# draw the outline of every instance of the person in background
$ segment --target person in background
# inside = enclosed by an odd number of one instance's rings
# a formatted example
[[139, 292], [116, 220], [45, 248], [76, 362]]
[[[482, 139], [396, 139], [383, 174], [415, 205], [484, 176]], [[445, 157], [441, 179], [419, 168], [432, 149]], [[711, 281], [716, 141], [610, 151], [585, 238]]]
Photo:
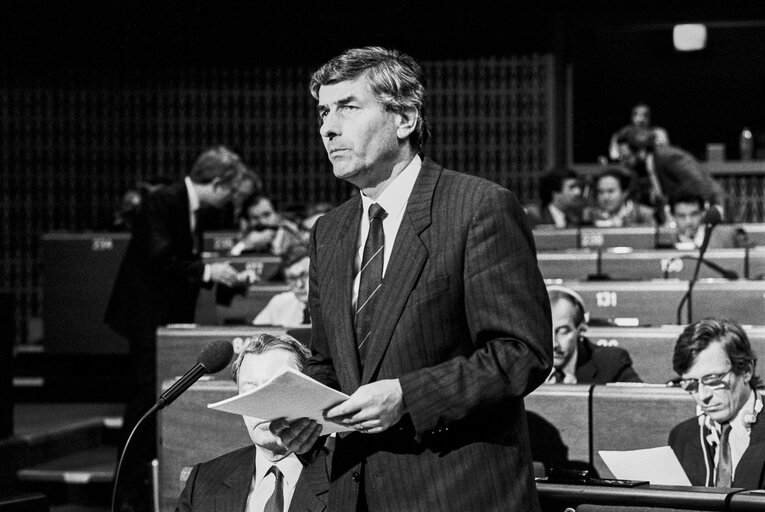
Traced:
[[672, 365], [680, 377], [679, 385], [692, 396], [697, 405], [697, 416], [680, 423], [670, 431], [668, 443], [677, 456], [692, 485], [697, 486], [755, 489], [765, 488], [765, 421], [758, 417], [763, 407], [760, 378], [755, 374], [756, 357], [745, 330], [735, 321], [724, 319], [704, 319], [686, 327], [675, 344]]
[[602, 347], [591, 342], [583, 335], [587, 327], [587, 315], [584, 302], [580, 295], [572, 289], [557, 285], [549, 285], [548, 290], [551, 305], [553, 328], [553, 370], [547, 380], [548, 383], [577, 384], [575, 383], [603, 384], [611, 382], [643, 382], [632, 366], [632, 360], [626, 350], [618, 347]]
[[[155, 402], [157, 388], [156, 379], [156, 331], [159, 326], [176, 323], [193, 324], [197, 298], [202, 287], [211, 287], [215, 282], [233, 287], [238, 281], [237, 271], [227, 262], [205, 263], [202, 259], [203, 226], [199, 218], [200, 209], [204, 206], [220, 208], [232, 200], [240, 184], [245, 166], [238, 155], [225, 147], [219, 146], [203, 152], [194, 163], [188, 175], [181, 181], [162, 187], [143, 197], [142, 207], [133, 222], [132, 235], [118, 272], [105, 313], [105, 323], [128, 340], [130, 372], [133, 380], [133, 392], [125, 410], [123, 436], [125, 440], [136, 423]], [[128, 494], [126, 507], [147, 508], [150, 502], [149, 477], [149, 463], [155, 457], [156, 433], [149, 425], [144, 425], [135, 438], [136, 444], [125, 462], [126, 487]]]
[[230, 254], [236, 256], [246, 253], [261, 253], [279, 256], [293, 244], [305, 241], [305, 237], [299, 225], [278, 214], [271, 199], [263, 195], [256, 194], [247, 199], [243, 205], [240, 220], [240, 240], [232, 247]]
[[308, 236], [311, 230], [318, 219], [327, 212], [331, 211], [335, 207], [331, 203], [323, 202], [309, 204], [305, 210], [303, 218], [300, 224], [306, 235], [306, 242], [308, 242]]
[[[285, 447], [269, 430], [269, 423], [246, 416], [242, 417], [253, 444], [194, 466], [186, 482], [176, 508], [176, 512], [243, 512], [306, 512], [326, 511], [326, 500], [329, 483], [328, 445], [313, 453], [313, 459], [299, 458]], [[292, 337], [285, 334], [278, 336], [262, 334], [251, 339], [243, 348], [232, 366], [232, 375], [240, 394], [252, 389], [267, 381], [284, 367], [302, 370], [310, 352]]]
[[669, 217], [669, 204], [673, 198], [688, 195], [701, 197], [707, 205], [716, 207], [723, 217], [724, 196], [722, 188], [712, 177], [708, 170], [702, 168], [691, 154], [677, 147], [656, 145], [653, 134], [646, 129], [632, 128], [619, 137], [620, 161], [637, 175], [637, 190], [639, 203], [653, 205], [662, 216]]
[[532, 206], [528, 208], [526, 212], [529, 222], [532, 227], [539, 225], [552, 225], [557, 228], [575, 227], [581, 225], [582, 219], [582, 211], [584, 206], [582, 185], [579, 176], [574, 170], [563, 168], [557, 168], [549, 171], [539, 180], [541, 207]]
[[295, 244], [286, 250], [282, 256], [282, 268], [284, 277], [290, 287], [290, 291], [277, 294], [273, 296], [266, 306], [255, 318], [252, 323], [256, 325], [274, 325], [289, 326], [306, 325], [311, 323], [308, 305], [308, 276], [310, 260], [307, 246], [303, 244]]
[[[696, 250], [702, 245], [707, 229], [702, 221], [705, 213], [704, 206], [704, 201], [701, 197], [693, 195], [682, 195], [672, 199], [670, 203], [670, 210], [676, 225], [674, 245], [677, 250]], [[725, 226], [720, 225], [711, 233], [707, 248], [732, 248], [738, 246], [736, 234], [727, 229], [720, 229]]]
[[595, 180], [595, 189], [596, 205], [588, 207], [584, 210], [583, 219], [585, 224], [591, 224], [597, 227], [619, 227], [649, 225], [655, 225], [654, 212], [650, 207], [636, 203], [630, 196], [632, 189], [632, 177], [629, 171], [620, 167], [612, 166], [602, 171]]
[[644, 103], [638, 103], [631, 109], [630, 123], [614, 133], [611, 137], [609, 145], [609, 157], [611, 161], [618, 161], [620, 154], [618, 140], [623, 134], [633, 128], [638, 128], [648, 130], [653, 134], [656, 145], [666, 146], [670, 144], [668, 133], [664, 128], [651, 125], [651, 111], [649, 106]]

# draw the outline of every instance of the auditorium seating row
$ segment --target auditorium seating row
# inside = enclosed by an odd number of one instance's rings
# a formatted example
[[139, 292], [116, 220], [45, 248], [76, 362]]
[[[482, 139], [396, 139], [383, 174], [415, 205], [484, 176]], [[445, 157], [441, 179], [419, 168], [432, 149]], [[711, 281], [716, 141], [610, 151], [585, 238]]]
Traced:
[[[645, 385], [543, 385], [528, 396], [526, 402], [534, 459], [548, 468], [554, 466], [592, 468], [602, 477], [612, 477], [599, 455], [599, 450], [632, 450], [666, 445], [668, 433], [674, 425], [694, 415], [695, 407], [692, 398], [680, 389]], [[182, 489], [191, 466], [251, 443], [242, 419], [238, 416], [208, 409], [206, 405], [237, 394], [234, 382], [209, 380], [197, 383], [160, 414], [160, 485], [161, 511], [172, 510]], [[567, 502], [565, 506], [574, 506], [575, 502], [623, 504], [637, 501], [670, 504], [675, 507], [692, 503], [698, 508], [697, 500], [716, 498], [714, 490], [702, 491], [713, 495], [699, 494], [700, 489], [682, 488], [668, 495], [670, 487], [656, 486], [626, 492], [622, 489], [589, 489], [584, 486], [555, 484], [540, 482], [538, 486], [543, 502]], [[726, 510], [713, 506], [702, 510]], [[634, 492], [640, 496], [629, 496]]]

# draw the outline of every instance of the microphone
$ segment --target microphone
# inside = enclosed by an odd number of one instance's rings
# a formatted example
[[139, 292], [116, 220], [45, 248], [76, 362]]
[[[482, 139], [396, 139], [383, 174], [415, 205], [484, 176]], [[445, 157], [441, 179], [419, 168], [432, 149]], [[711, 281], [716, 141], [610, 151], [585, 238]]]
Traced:
[[115, 475], [112, 493], [111, 512], [116, 512], [117, 494], [122, 466], [131, 441], [136, 432], [146, 419], [154, 413], [170, 404], [194, 383], [205, 374], [219, 372], [229, 364], [233, 355], [233, 349], [232, 344], [224, 340], [220, 340], [209, 343], [198, 357], [196, 365], [162, 394], [158, 400], [137, 422], [130, 433], [120, 455]]
[[233, 355], [233, 348], [230, 342], [221, 340], [210, 343], [206, 346], [198, 357], [196, 365], [189, 370], [185, 375], [178, 380], [160, 396], [155, 406], [158, 411], [170, 404], [192, 385], [204, 375], [208, 373], [216, 373], [224, 369], [229, 363]]
[[702, 217], [701, 222], [708, 226], [713, 226], [721, 222], [722, 218], [720, 211], [716, 207], [712, 206], [703, 213]]
[[748, 232], [743, 227], [739, 226], [735, 230], [736, 247], [744, 247], [744, 275], [745, 279], [749, 279], [750, 275], [750, 250], [754, 244], [751, 241]]
[[[702, 263], [718, 273], [725, 279], [734, 280], [738, 279], [739, 275], [734, 271], [723, 267], [715, 262], [704, 259], [700, 262]], [[678, 258], [684, 260], [688, 260], [699, 261], [699, 257], [688, 255], [683, 255]]]
[[711, 234], [715, 227], [721, 220], [722, 216], [718, 209], [713, 206], [706, 210], [702, 217], [702, 221], [706, 227], [702, 244], [699, 249], [699, 253], [692, 278], [689, 282], [687, 291], [683, 296], [677, 308], [676, 314], [677, 324], [682, 324], [682, 307], [687, 301], [687, 324], [692, 323], [692, 294], [694, 286], [698, 279], [700, 269], [702, 262], [706, 263], [704, 260], [704, 256], [709, 244], [711, 238]]

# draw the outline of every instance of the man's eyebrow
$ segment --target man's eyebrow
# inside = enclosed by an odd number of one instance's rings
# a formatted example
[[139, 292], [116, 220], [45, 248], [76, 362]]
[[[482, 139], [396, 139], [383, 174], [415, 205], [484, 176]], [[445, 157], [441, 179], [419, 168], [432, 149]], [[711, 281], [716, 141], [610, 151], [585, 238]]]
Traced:
[[[358, 101], [356, 97], [352, 95], [342, 98], [341, 98], [331, 104], [343, 106], [355, 101]], [[319, 104], [316, 109], [320, 112], [329, 109], [329, 105], [325, 104]]]

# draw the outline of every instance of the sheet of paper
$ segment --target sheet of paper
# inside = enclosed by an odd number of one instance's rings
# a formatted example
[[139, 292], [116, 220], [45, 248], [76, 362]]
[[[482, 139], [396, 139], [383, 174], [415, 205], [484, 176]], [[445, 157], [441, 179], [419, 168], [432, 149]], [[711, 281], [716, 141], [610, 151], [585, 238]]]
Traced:
[[616, 479], [637, 480], [645, 480], [653, 484], [691, 486], [690, 482], [675, 454], [669, 446], [629, 451], [602, 451], [598, 452]]
[[267, 421], [283, 417], [289, 420], [305, 417], [313, 419], [323, 426], [322, 435], [353, 430], [323, 419], [323, 411], [349, 398], [349, 396], [326, 386], [290, 367], [286, 367], [261, 386], [227, 399], [208, 405], [209, 408], [235, 414], [244, 415]]

